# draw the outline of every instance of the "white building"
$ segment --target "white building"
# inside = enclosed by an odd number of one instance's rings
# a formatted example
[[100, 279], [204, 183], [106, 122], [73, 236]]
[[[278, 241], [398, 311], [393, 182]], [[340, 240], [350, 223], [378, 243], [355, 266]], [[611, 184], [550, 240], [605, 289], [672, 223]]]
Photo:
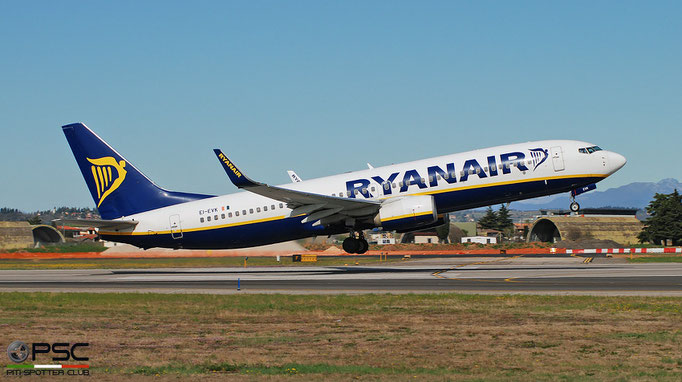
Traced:
[[495, 237], [479, 236], [471, 236], [469, 237], [462, 237], [461, 239], [461, 243], [470, 243], [489, 244], [496, 244], [497, 242], [497, 238]]
[[395, 239], [392, 235], [391, 233], [380, 233], [378, 234], [371, 234], [371, 242], [379, 245], [394, 244], [395, 244]]

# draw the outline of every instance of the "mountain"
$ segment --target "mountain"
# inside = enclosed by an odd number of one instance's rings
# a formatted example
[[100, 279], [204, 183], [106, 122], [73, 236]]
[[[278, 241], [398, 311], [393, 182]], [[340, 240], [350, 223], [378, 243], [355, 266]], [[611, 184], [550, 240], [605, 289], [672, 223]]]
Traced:
[[[637, 208], [642, 209], [646, 207], [653, 198], [655, 193], [662, 193], [667, 194], [671, 193], [676, 189], [682, 192], [682, 183], [676, 179], [668, 178], [655, 183], [651, 182], [637, 182], [628, 184], [620, 187], [608, 189], [604, 191], [592, 191], [578, 196], [577, 199], [582, 208], [619, 207]], [[531, 199], [521, 202], [512, 202], [509, 209], [524, 210], [553, 209], [568, 209], [570, 201], [570, 197], [568, 193], [556, 195]]]

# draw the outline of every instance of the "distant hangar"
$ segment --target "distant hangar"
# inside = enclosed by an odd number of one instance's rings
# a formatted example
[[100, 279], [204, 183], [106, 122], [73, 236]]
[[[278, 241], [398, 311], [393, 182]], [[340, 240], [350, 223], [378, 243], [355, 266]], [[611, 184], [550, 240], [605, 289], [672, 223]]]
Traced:
[[527, 237], [528, 242], [538, 241], [555, 243], [562, 240], [583, 240], [587, 239], [610, 240], [622, 245], [639, 243], [637, 236], [641, 231], [644, 224], [635, 217], [637, 210], [633, 209], [584, 209], [580, 215], [575, 215], [562, 211], [540, 211], [544, 214], [532, 224]]
[[31, 225], [27, 222], [17, 221], [6, 222], [0, 222], [0, 249], [18, 249], [31, 247], [38, 243], [63, 243], [65, 239], [61, 232], [49, 225]]

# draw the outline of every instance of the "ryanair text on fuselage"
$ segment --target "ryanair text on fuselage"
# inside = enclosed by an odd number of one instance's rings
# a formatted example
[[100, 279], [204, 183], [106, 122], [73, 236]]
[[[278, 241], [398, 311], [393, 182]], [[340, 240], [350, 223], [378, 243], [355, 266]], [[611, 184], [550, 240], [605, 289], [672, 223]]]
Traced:
[[[398, 193], [408, 192], [410, 186], [416, 186], [421, 189], [438, 186], [440, 180], [451, 184], [467, 182], [471, 176], [475, 175], [481, 178], [493, 177], [512, 173], [512, 166], [523, 172], [530, 171], [526, 164], [526, 154], [518, 151], [489, 156], [483, 161], [484, 165], [476, 159], [466, 160], [458, 173], [455, 163], [447, 163], [444, 168], [438, 165], [426, 167], [426, 181], [416, 169], [407, 170], [402, 175], [402, 180], [397, 179], [402, 172], [394, 172], [386, 177], [374, 176], [369, 179], [354, 179], [346, 182], [347, 195], [351, 198], [361, 195], [368, 199], [374, 197], [370, 192], [370, 186], [373, 181], [383, 188], [384, 195], [391, 195], [394, 191], [394, 183], [399, 182]], [[535, 171], [548, 157], [548, 150], [539, 148], [529, 150], [532, 158], [530, 164]]]

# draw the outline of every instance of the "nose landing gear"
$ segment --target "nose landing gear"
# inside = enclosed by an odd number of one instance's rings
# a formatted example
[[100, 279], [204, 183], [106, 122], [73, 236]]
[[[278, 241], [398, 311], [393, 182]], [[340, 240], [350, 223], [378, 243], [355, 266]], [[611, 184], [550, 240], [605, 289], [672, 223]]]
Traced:
[[575, 198], [577, 194], [575, 190], [571, 191], [571, 197], [570, 195], [571, 201], [570, 205], [569, 207], [571, 212], [576, 213], [580, 210], [580, 206], [578, 202], [576, 202]]
[[342, 245], [344, 250], [348, 253], [355, 254], [362, 254], [367, 252], [369, 246], [367, 241], [364, 236], [361, 232], [351, 231], [350, 236], [344, 240]]
[[580, 205], [574, 200], [570, 203], [570, 207], [569, 207], [572, 212], [577, 213], [580, 209]]

